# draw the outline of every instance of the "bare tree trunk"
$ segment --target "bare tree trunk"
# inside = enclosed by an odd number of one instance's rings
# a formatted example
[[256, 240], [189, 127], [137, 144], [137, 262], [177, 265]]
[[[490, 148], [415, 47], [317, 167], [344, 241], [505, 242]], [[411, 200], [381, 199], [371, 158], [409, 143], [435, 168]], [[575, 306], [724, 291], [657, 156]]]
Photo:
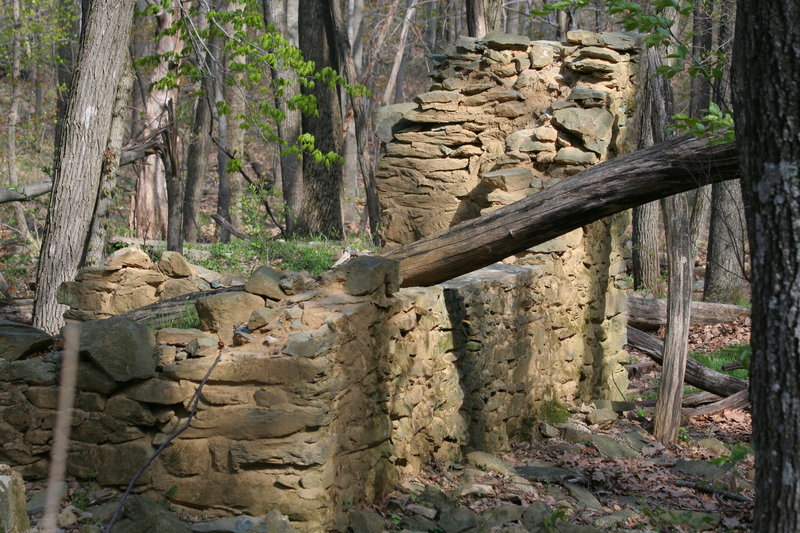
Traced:
[[506, 14], [506, 32], [510, 34], [520, 34], [520, 14], [521, 4], [520, 0], [511, 0], [506, 3], [507, 16]]
[[[211, 145], [210, 131], [211, 127], [211, 107], [212, 89], [210, 81], [206, 77], [201, 86], [204, 93], [195, 103], [193, 119], [187, 152], [187, 165], [183, 204], [183, 232], [185, 241], [196, 242], [199, 236], [199, 222], [200, 208], [205, 185], [207, 180], [208, 164]], [[202, 31], [207, 25], [207, 3], [201, 3], [199, 7], [201, 11], [197, 25]], [[195, 50], [198, 64], [206, 66], [209, 59], [206, 50]]]
[[[709, 301], [735, 303], [744, 298], [749, 284], [745, 269], [745, 242], [747, 237], [740, 183], [731, 183], [712, 185], [711, 204], [711, 213], [707, 261], [704, 282], [704, 299]], [[733, 0], [717, 0], [715, 18], [717, 22], [717, 47], [730, 58], [732, 49], [731, 42], [733, 24], [735, 19], [735, 6]], [[728, 64], [721, 76], [715, 79], [713, 85], [715, 95], [721, 108], [731, 109], [730, 65]]]
[[[691, 53], [695, 61], [702, 61], [712, 48], [712, 33], [711, 14], [713, 10], [713, 1], [707, 0], [695, 3], [693, 15], [693, 36]], [[704, 232], [708, 228], [711, 193], [711, 186], [698, 189], [693, 195], [690, 223], [691, 239], [692, 245], [695, 249], [692, 255], [696, 256], [700, 245], [700, 240]], [[709, 107], [711, 94], [711, 82], [700, 76], [691, 77], [690, 106], [689, 113], [691, 117], [699, 118], [703, 116]]]
[[704, 282], [704, 300], [725, 303], [736, 303], [745, 298], [748, 282], [745, 271], [745, 253], [746, 225], [740, 185], [737, 181], [716, 184], [712, 185], [712, 197], [710, 231], [708, 258]]
[[[363, 100], [350, 96], [350, 105], [354, 115], [354, 131], [357, 143], [359, 165], [365, 186], [366, 200], [366, 206], [371, 232], [373, 239], [377, 239], [378, 231], [378, 223], [380, 219], [380, 208], [377, 195], [377, 190], [367, 140], [367, 124], [368, 114]], [[344, 28], [344, 23], [337, 4], [331, 3], [331, 16], [334, 38], [339, 56], [340, 63], [344, 68], [344, 75], [351, 84], [357, 77], [357, 72], [350, 51], [350, 46]]]
[[692, 272], [693, 265], [689, 230], [688, 203], [686, 193], [681, 193], [662, 201], [666, 226], [669, 269], [668, 314], [664, 353], [662, 366], [663, 370], [654, 419], [654, 437], [666, 445], [677, 441], [680, 419], [684, 377], [688, 352], [688, 338], [690, 315]]
[[474, 37], [483, 37], [487, 32], [487, 26], [484, 8], [484, 4], [483, 0], [466, 0], [466, 14], [468, 35]]
[[[303, 166], [301, 160], [294, 154], [280, 155], [280, 186], [282, 190], [285, 210], [285, 226], [288, 234], [294, 233], [297, 219], [302, 203], [303, 181]], [[276, 107], [284, 113], [285, 118], [278, 126], [279, 136], [289, 143], [294, 143], [301, 133], [302, 123], [300, 111], [288, 109], [284, 101], [296, 95], [299, 88], [296, 79], [296, 74], [290, 69], [282, 69], [280, 66], [272, 71], [273, 78], [281, 78], [290, 82], [284, 86], [284, 98], [276, 101]], [[292, 45], [299, 46], [298, 26], [299, 0], [262, 0], [263, 9], [266, 22], [277, 27]]]
[[[355, 112], [349, 104], [348, 111], [345, 121], [347, 126], [344, 141], [344, 164], [343, 169], [345, 196], [345, 201], [343, 205], [343, 218], [345, 226], [351, 226], [356, 224], [358, 216], [355, 201], [358, 196], [358, 163], [359, 154], [355, 126]], [[352, 45], [352, 58], [356, 78], [348, 78], [348, 83], [355, 83], [360, 80], [363, 67], [362, 59], [363, 59], [361, 39], [363, 28], [364, 0], [348, 0], [347, 34], [348, 40]], [[344, 102], [347, 98], [346, 93], [342, 91]], [[339, 63], [343, 63], [342, 58]]]
[[503, 7], [503, 0], [484, 0], [484, 11], [486, 22], [486, 27], [487, 31], [503, 31], [505, 24], [505, 11]]
[[120, 156], [129, 120], [129, 108], [133, 83], [135, 78], [130, 57], [126, 57], [116, 92], [109, 136], [96, 204], [86, 247], [86, 251], [82, 263], [83, 267], [94, 267], [102, 265], [105, 255], [105, 248], [108, 225], [108, 213], [112, 203], [112, 195], [116, 187], [118, 174], [120, 166]]
[[182, 253], [183, 233], [182, 228], [183, 216], [182, 212], [184, 192], [180, 174], [178, 141], [177, 134], [177, 124], [175, 116], [174, 103], [168, 100], [167, 105], [167, 123], [166, 128], [162, 135], [163, 142], [160, 156], [164, 167], [167, 192], [168, 213], [167, 228], [167, 250]]
[[756, 475], [756, 505], [753, 526], [755, 533], [793, 533], [800, 530], [800, 355], [800, 294], [796, 286], [800, 275], [800, 234], [796, 226], [800, 218], [800, 65], [800, 4], [795, 0], [775, 0], [768, 2], [739, 0], [737, 4], [736, 36], [734, 42], [733, 79], [734, 107], [742, 180], [742, 190], [746, 207], [753, 274], [752, 307], [753, 320], [751, 342], [753, 350], [750, 369]]
[[402, 65], [406, 41], [411, 22], [413, 20], [416, 9], [417, 0], [406, 0], [406, 9], [400, 34], [398, 47], [395, 54], [394, 60], [383, 96], [383, 105], [392, 105], [395, 101], [393, 97], [395, 93], [395, 88], [399, 71]]
[[[34, 325], [48, 332], [56, 332], [63, 323], [62, 314], [66, 307], [56, 303], [56, 292], [61, 283], [74, 278], [81, 259], [97, 195], [113, 110], [115, 91], [108, 91], [107, 86], [117, 87], [125, 63], [135, 0], [94, 0], [91, 5], [85, 30], [82, 37], [77, 70], [71, 85], [69, 102], [65, 114], [58, 156], [55, 162], [53, 191], [37, 275], [37, 289], [34, 304]], [[104, 80], [103, 86], [96, 82], [100, 79]]]
[[[6, 135], [7, 141], [7, 163], [8, 179], [12, 188], [19, 185], [17, 169], [16, 136], [16, 128], [18, 123], [20, 98], [19, 89], [21, 41], [20, 30], [21, 21], [20, 16], [20, 5], [19, 0], [12, 0], [12, 19], [13, 25], [11, 86], [10, 105]], [[20, 202], [14, 202], [14, 210], [18, 229], [23, 239], [27, 241], [30, 237], [23, 207]]]
[[[664, 141], [666, 137], [666, 126], [673, 113], [673, 93], [669, 80], [656, 74], [656, 70], [661, 64], [661, 56], [663, 52], [655, 48], [647, 48], [642, 54], [638, 76], [640, 89], [638, 95], [636, 121], [638, 137], [637, 148], [642, 149]], [[660, 278], [659, 254], [660, 246], [659, 206], [656, 201], [633, 208], [632, 252], [634, 285], [636, 289], [644, 288], [659, 297], [663, 295], [663, 284]]]
[[[340, 238], [344, 236], [341, 208], [343, 189], [341, 164], [325, 165], [313, 162], [313, 158], [307, 157], [303, 159], [303, 200], [295, 231], [302, 235], [319, 235], [331, 238]], [[301, 0], [300, 8], [304, 15], [303, 22], [299, 27], [300, 47], [305, 58], [315, 62], [317, 70], [328, 66], [338, 70], [337, 52], [335, 45], [329, 2], [322, 0]], [[317, 148], [324, 153], [333, 152], [341, 155], [343, 130], [341, 111], [336, 90], [323, 83], [318, 83], [307, 93], [316, 96], [319, 117], [303, 116], [303, 131], [314, 136]]]
[[[151, 156], [144, 163], [137, 183], [135, 215], [134, 219], [137, 236], [147, 239], [155, 239], [165, 236], [167, 232], [168, 204], [164, 166], [159, 156]], [[149, 134], [166, 126], [168, 119], [166, 110], [169, 101], [176, 102], [178, 93], [176, 89], [162, 88], [152, 88], [146, 106], [145, 133]], [[183, 43], [177, 34], [165, 35], [165, 30], [171, 28], [180, 12], [177, 0], [173, 0], [171, 8], [162, 10], [156, 17], [158, 41], [156, 48], [156, 54], [180, 53], [183, 47]], [[168, 61], [163, 61], [153, 70], [152, 79], [158, 80], [164, 77], [172, 67]]]

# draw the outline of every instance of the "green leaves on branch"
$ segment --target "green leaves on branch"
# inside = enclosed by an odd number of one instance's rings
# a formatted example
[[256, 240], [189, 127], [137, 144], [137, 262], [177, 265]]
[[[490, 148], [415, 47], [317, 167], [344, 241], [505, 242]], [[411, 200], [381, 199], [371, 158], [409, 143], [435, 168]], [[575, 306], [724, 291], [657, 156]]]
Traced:
[[674, 124], [670, 128], [680, 133], [689, 133], [701, 138], [710, 138], [709, 145], [723, 144], [735, 141], [735, 133], [733, 117], [730, 111], [721, 109], [717, 104], [711, 103], [707, 113], [701, 118], [694, 118], [682, 113], [673, 115], [672, 119]]
[[[355, 97], [367, 95], [366, 88], [360, 85], [351, 85], [334, 70], [328, 67], [317, 70], [314, 62], [305, 60], [300, 50], [291, 44], [273, 27], [265, 27], [260, 3], [253, 0], [246, 0], [227, 10], [212, 9], [202, 12], [198, 2], [188, 8], [180, 7], [173, 25], [160, 34], [159, 38], [170, 35], [177, 36], [184, 44], [181, 51], [153, 55], [137, 60], [136, 66], [151, 69], [166, 63], [170, 66], [166, 74], [152, 85], [159, 89], [176, 89], [188, 82], [202, 82], [206, 90], [199, 92], [212, 102], [217, 116], [230, 115], [231, 109], [219, 94], [214, 96], [215, 84], [210, 81], [219, 76], [224, 84], [245, 95], [246, 112], [237, 116], [243, 129], [256, 133], [265, 141], [278, 144], [284, 152], [310, 155], [316, 161], [329, 165], [342, 160], [337, 155], [322, 153], [314, 147], [313, 137], [307, 135], [297, 139], [280, 139], [277, 126], [287, 117], [280, 101], [290, 110], [297, 110], [305, 116], [318, 115], [315, 96], [299, 92], [287, 98], [287, 87], [294, 83], [303, 88], [313, 88], [316, 83], [326, 83], [332, 87], [340, 86]], [[170, 9], [171, 0], [162, 0], [160, 5], [151, 3], [143, 14], [154, 15]]]

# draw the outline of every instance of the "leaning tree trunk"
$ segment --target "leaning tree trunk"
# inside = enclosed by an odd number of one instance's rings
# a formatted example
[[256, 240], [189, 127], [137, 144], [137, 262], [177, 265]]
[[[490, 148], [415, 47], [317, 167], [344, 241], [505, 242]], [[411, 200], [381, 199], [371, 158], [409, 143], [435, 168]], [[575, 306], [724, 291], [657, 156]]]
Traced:
[[93, 267], [100, 266], [104, 259], [107, 230], [109, 222], [108, 213], [112, 203], [112, 196], [116, 187], [118, 174], [120, 166], [120, 159], [124, 138], [129, 120], [129, 109], [131, 98], [131, 91], [135, 77], [130, 57], [126, 57], [123, 67], [123, 72], [116, 90], [113, 113], [108, 142], [98, 195], [84, 256], [82, 262], [82, 266]]
[[666, 226], [669, 271], [668, 312], [662, 375], [654, 419], [654, 437], [665, 444], [671, 444], [677, 441], [680, 422], [683, 385], [687, 357], [690, 314], [692, 274], [693, 265], [690, 236], [688, 201], [686, 193], [681, 193], [662, 201]]
[[753, 529], [762, 533], [800, 532], [800, 362], [800, 232], [797, 227], [800, 216], [800, 4], [795, 0], [776, 0], [772, 1], [738, 0], [733, 67], [734, 106], [744, 199], [746, 205], [753, 275], [751, 344], [753, 348], [750, 372], [756, 475], [756, 506]]
[[[312, 157], [304, 157], [303, 162], [303, 191], [302, 208], [299, 214], [296, 229], [298, 234], [339, 238], [344, 236], [341, 204], [343, 191], [342, 167], [337, 163], [326, 165], [315, 162]], [[300, 0], [300, 10], [305, 15], [299, 27], [300, 47], [306, 60], [314, 61], [318, 70], [328, 66], [338, 71], [337, 54], [328, 2], [323, 0]], [[316, 148], [325, 153], [332, 152], [340, 154], [343, 142], [343, 125], [337, 90], [324, 83], [316, 83], [313, 89], [306, 90], [316, 98], [319, 116], [306, 116], [302, 118], [303, 132], [315, 136]]]
[[67, 307], [56, 303], [56, 292], [61, 283], [74, 278], [82, 256], [99, 185], [113, 110], [115, 92], [106, 89], [118, 85], [127, 52], [134, 6], [134, 0], [95, 0], [90, 6], [63, 124], [59, 149], [54, 171], [54, 187], [48, 214], [46, 234], [42, 245], [37, 276], [37, 289], [34, 304], [34, 325], [48, 332], [56, 332], [63, 323], [63, 312]]
[[701, 185], [735, 178], [738, 171], [735, 146], [731, 143], [723, 145], [709, 145], [707, 140], [684, 136], [591, 167], [532, 196], [483, 216], [463, 222], [446, 231], [387, 252], [385, 256], [399, 261], [403, 286], [432, 285], [475, 270], [609, 215], [654, 200], [691, 189]]

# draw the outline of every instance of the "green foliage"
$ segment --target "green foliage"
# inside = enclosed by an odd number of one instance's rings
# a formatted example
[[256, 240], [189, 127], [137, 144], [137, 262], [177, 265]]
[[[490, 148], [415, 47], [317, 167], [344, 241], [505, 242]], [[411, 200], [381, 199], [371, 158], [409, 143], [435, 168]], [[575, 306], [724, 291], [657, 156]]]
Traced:
[[[748, 371], [752, 350], [750, 344], [726, 347], [714, 352], [691, 353], [690, 356], [707, 367], [719, 372], [726, 373], [742, 379], [748, 379]], [[723, 365], [736, 362], [742, 362], [745, 368], [729, 371], [722, 370]]]
[[[237, 116], [243, 129], [256, 134], [264, 141], [277, 144], [285, 154], [309, 155], [314, 161], [328, 166], [340, 163], [342, 158], [333, 152], [325, 153], [316, 148], [314, 136], [305, 134], [296, 139], [282, 139], [278, 133], [278, 126], [286, 115], [275, 102], [282, 99], [288, 109], [298, 111], [307, 116], [318, 116], [315, 96], [300, 92], [286, 98], [286, 88], [294, 82], [305, 88], [312, 88], [318, 83], [344, 87], [353, 96], [367, 95], [365, 86], [347, 84], [345, 79], [328, 66], [317, 71], [315, 62], [305, 60], [300, 50], [291, 44], [273, 27], [264, 26], [261, 2], [246, 0], [229, 9], [221, 10], [205, 10], [206, 4], [195, 3], [186, 8], [181, 4], [180, 13], [173, 25], [161, 33], [159, 37], [177, 35], [185, 45], [179, 53], [172, 51], [140, 58], [135, 63], [138, 67], [151, 69], [165, 62], [173, 66], [164, 76], [154, 82], [153, 87], [164, 89], [179, 88], [186, 81], [207, 81], [221, 75], [225, 84], [247, 95], [246, 112]], [[171, 8], [171, 2], [163, 0], [160, 5], [150, 3], [140, 16], [152, 16]], [[229, 115], [232, 107], [218, 95], [214, 96], [214, 110], [219, 115]], [[241, 169], [241, 161], [234, 158], [228, 165], [228, 170], [234, 172]], [[227, 71], [218, 74], [213, 66], [227, 64]], [[204, 17], [208, 24], [197, 24], [197, 17]], [[226, 61], [212, 55], [226, 53]], [[221, 50], [217, 50], [211, 43], [220, 42]], [[204, 92], [211, 95], [213, 88], [207, 86]], [[286, 77], [280, 76], [281, 71], [291, 73]]]
[[722, 144], [735, 141], [733, 116], [730, 111], [721, 109], [718, 105], [712, 102], [709, 107], [707, 114], [701, 118], [696, 118], [680, 113], [672, 116], [674, 124], [670, 128], [682, 133], [690, 133], [698, 137], [706, 137], [711, 138], [709, 144]]
[[548, 400], [541, 406], [539, 413], [541, 420], [553, 424], [564, 423], [569, 419], [570, 414], [566, 407], [556, 400]]
[[735, 443], [728, 454], [725, 454], [719, 457], [711, 459], [708, 461], [729, 470], [734, 468], [737, 464], [746, 459], [748, 455], [752, 453], [752, 448], [750, 445], [746, 445]]

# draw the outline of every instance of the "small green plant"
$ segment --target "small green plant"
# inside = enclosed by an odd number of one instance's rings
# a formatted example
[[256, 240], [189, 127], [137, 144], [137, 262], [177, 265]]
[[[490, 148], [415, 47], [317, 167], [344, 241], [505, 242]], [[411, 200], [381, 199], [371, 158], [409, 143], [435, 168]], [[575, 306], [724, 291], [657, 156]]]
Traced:
[[[737, 345], [723, 348], [714, 352], [691, 353], [690, 356], [707, 367], [717, 371], [729, 374], [743, 379], [747, 379], [749, 374], [748, 370], [752, 351], [750, 345]], [[729, 371], [723, 370], [723, 366], [735, 362], [741, 362], [745, 368]]]
[[566, 407], [555, 399], [544, 402], [539, 412], [540, 419], [552, 424], [558, 424], [566, 422], [569, 418], [570, 414]]
[[553, 533], [558, 531], [558, 522], [565, 522], [569, 519], [566, 511], [570, 508], [566, 506], [562, 505], [555, 509], [548, 515], [544, 516], [542, 519], [542, 524], [548, 533]]
[[746, 459], [748, 455], [753, 451], [750, 445], [743, 445], [738, 443], [733, 445], [729, 453], [716, 458], [713, 458], [708, 461], [729, 470], [734, 468], [737, 464]]
[[678, 431], [678, 440], [683, 443], [685, 443], [691, 441], [691, 437], [686, 427], [680, 427]]
[[90, 492], [89, 488], [85, 487], [80, 487], [74, 491], [71, 500], [71, 504], [78, 509], [84, 511], [88, 509], [90, 502], [89, 496]]

